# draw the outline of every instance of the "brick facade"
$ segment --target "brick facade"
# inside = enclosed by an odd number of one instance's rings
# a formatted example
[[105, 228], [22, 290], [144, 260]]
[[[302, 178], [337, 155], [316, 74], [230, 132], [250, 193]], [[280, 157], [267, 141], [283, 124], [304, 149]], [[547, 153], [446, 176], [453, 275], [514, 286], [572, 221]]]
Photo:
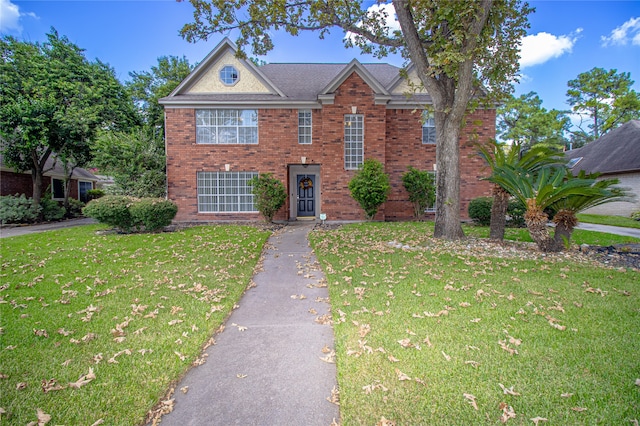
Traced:
[[[0, 171], [0, 196], [23, 194], [28, 198], [33, 197], [33, 183], [31, 175], [27, 173], [18, 173], [2, 170], [4, 171]], [[78, 199], [79, 188], [77, 179], [72, 179], [70, 185], [70, 198]], [[51, 192], [52, 177], [48, 176], [43, 176], [42, 185], [43, 196], [47, 190]]]
[[[334, 101], [313, 110], [312, 117], [313, 132], [311, 145], [298, 145], [298, 108], [258, 108], [258, 145], [196, 145], [195, 109], [190, 107], [177, 107], [165, 106], [168, 198], [177, 203], [179, 210], [175, 220], [179, 222], [261, 219], [257, 213], [198, 213], [196, 173], [200, 171], [225, 171], [225, 165], [229, 165], [229, 171], [253, 171], [261, 173], [269, 172], [286, 184], [290, 195], [285, 206], [276, 216], [274, 220], [286, 220], [295, 216], [290, 171], [290, 165], [302, 165], [302, 157], [306, 157], [306, 165], [319, 165], [320, 204], [316, 213], [326, 213], [328, 220], [364, 220], [364, 212], [349, 194], [348, 183], [355, 173], [344, 168], [344, 115], [353, 113], [353, 108], [364, 117], [364, 158], [374, 158], [382, 162], [391, 179], [392, 189], [388, 202], [380, 209], [376, 220], [408, 220], [413, 217], [412, 206], [402, 185], [401, 177], [409, 165], [422, 170], [433, 170], [436, 146], [422, 144], [421, 112], [411, 107], [404, 109], [391, 109], [383, 104], [376, 104], [374, 90], [354, 71], [335, 91]], [[461, 155], [461, 215], [466, 218], [468, 202], [473, 198], [490, 194], [491, 184], [479, 179], [486, 174], [472, 144], [478, 141], [485, 141], [495, 136], [495, 110], [480, 110], [468, 116], [460, 137]]]

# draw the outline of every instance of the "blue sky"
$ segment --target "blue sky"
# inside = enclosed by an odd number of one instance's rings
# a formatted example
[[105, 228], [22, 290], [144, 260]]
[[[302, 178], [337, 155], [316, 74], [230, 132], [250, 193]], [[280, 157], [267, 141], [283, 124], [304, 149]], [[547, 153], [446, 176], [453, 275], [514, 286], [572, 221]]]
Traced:
[[[90, 61], [97, 58], [115, 68], [117, 77], [123, 82], [129, 79], [129, 72], [150, 70], [160, 56], [184, 56], [193, 64], [202, 60], [224, 36], [214, 34], [209, 40], [190, 44], [178, 35], [181, 26], [192, 21], [193, 9], [189, 2], [178, 2], [174, 0], [122, 1], [34, 1], [0, 0], [0, 34], [14, 36], [21, 40], [34, 42], [45, 40], [45, 35], [52, 26], [84, 50]], [[521, 81], [516, 88], [516, 95], [533, 91], [538, 93], [546, 108], [567, 109], [566, 100], [567, 81], [595, 67], [630, 72], [636, 91], [640, 91], [640, 2], [635, 1], [529, 1], [538, 10], [529, 16], [531, 27], [523, 43]], [[345, 49], [342, 44], [343, 33], [336, 29], [325, 40], [319, 40], [315, 33], [306, 33], [296, 37], [278, 33], [275, 38], [276, 49], [263, 59], [269, 62], [348, 62], [355, 57], [362, 62], [377, 62], [375, 58], [360, 55], [358, 49]], [[398, 58], [388, 58], [384, 61], [400, 66], [403, 61]]]

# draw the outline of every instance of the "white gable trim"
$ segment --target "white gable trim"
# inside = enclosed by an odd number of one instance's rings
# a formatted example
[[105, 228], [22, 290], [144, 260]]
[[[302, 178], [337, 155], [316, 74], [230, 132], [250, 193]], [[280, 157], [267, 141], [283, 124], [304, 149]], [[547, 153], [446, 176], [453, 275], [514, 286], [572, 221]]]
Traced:
[[378, 80], [374, 78], [372, 74], [356, 59], [353, 59], [318, 95], [319, 99], [327, 98], [327, 95], [330, 95], [335, 92], [342, 83], [355, 71], [365, 82], [368, 85], [373, 89], [376, 95], [390, 95], [386, 88], [380, 84]]

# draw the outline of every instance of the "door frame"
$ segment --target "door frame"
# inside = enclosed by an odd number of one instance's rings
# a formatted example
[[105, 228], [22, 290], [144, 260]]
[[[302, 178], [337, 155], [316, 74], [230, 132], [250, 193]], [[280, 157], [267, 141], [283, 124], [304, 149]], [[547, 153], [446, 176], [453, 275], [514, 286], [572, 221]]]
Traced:
[[289, 197], [289, 220], [297, 220], [297, 209], [298, 205], [297, 200], [297, 175], [305, 174], [314, 176], [315, 183], [314, 187], [315, 209], [315, 218], [318, 219], [321, 209], [321, 182], [320, 165], [314, 164], [307, 165], [297, 164], [292, 164], [288, 166], [289, 168], [289, 183], [288, 187]]

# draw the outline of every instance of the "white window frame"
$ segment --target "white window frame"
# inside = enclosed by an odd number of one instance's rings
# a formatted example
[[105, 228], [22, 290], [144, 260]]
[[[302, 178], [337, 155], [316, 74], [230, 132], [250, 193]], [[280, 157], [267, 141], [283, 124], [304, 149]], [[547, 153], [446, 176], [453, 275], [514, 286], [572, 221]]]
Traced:
[[344, 152], [345, 170], [358, 170], [364, 161], [364, 115], [360, 114], [346, 114], [344, 117]]
[[[234, 86], [238, 82], [240, 78], [240, 74], [238, 70], [235, 66], [229, 64], [222, 67], [219, 72], [219, 76], [220, 80], [224, 85], [229, 86]], [[233, 80], [230, 82], [226, 81], [227, 78], [231, 78]]]
[[436, 135], [435, 118], [433, 112], [427, 110], [423, 110], [422, 117], [422, 144], [428, 145], [432, 145], [436, 144]]
[[251, 145], [258, 144], [258, 110], [220, 109], [197, 109], [195, 113], [196, 117], [196, 144], [218, 144], [222, 145], [247, 144]]
[[254, 177], [258, 176], [258, 172], [246, 172], [242, 171], [224, 172], [197, 172], [197, 191], [198, 213], [254, 213], [258, 211], [255, 209], [254, 196], [252, 193], [252, 187], [246, 183]]
[[94, 189], [93, 188], [93, 182], [91, 181], [82, 180], [78, 180], [78, 200], [82, 201], [81, 198], [82, 198], [81, 185], [84, 184], [88, 184], [91, 186], [90, 190]]
[[309, 110], [298, 110], [298, 143], [307, 145], [312, 144], [312, 110], [308, 109]]

